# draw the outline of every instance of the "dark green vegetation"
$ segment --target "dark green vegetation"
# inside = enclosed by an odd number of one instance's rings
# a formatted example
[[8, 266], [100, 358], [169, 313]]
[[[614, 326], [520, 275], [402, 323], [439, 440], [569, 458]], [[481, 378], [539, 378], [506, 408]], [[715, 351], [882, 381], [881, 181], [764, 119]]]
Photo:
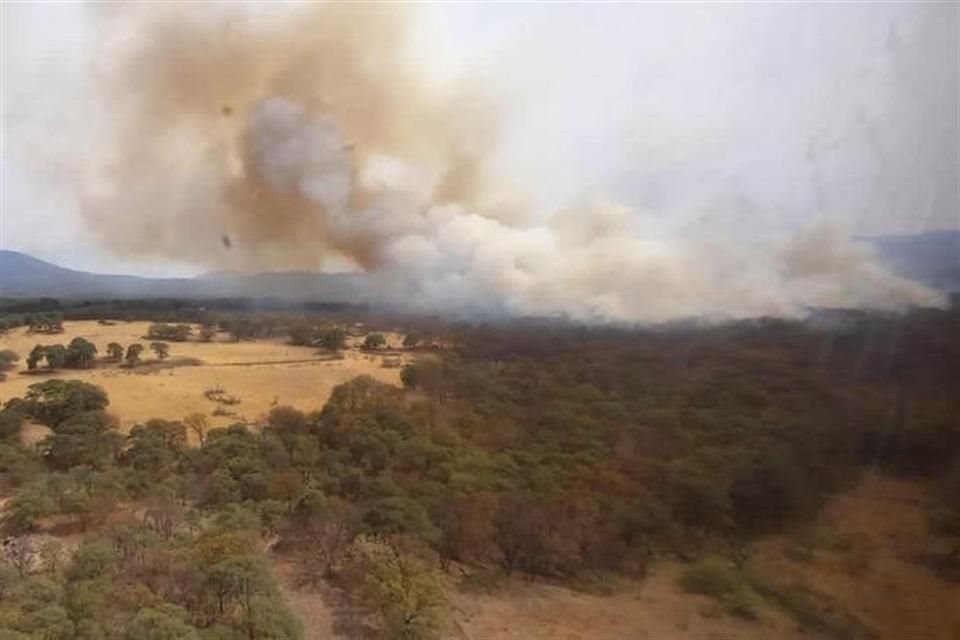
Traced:
[[84, 369], [93, 367], [96, 363], [97, 347], [92, 343], [81, 337], [76, 337], [65, 347], [61, 344], [44, 345], [38, 344], [32, 349], [26, 360], [27, 368], [30, 372], [36, 371], [42, 361], [46, 361], [46, 369], [51, 371], [62, 368]]
[[[96, 345], [82, 337], [76, 337], [65, 347], [61, 344], [42, 345], [37, 343], [25, 359], [28, 373], [40, 373], [64, 368], [69, 369], [88, 369], [96, 366], [98, 350]], [[125, 351], [123, 346], [112, 341], [106, 347], [105, 361], [117, 363], [124, 359], [126, 367], [134, 367], [140, 364], [144, 346], [138, 343], [130, 344]], [[13, 351], [1, 351], [0, 356], [0, 374], [12, 368], [19, 358]], [[166, 360], [170, 352], [169, 345], [163, 342], [152, 342], [150, 347], [160, 361]], [[40, 370], [40, 364], [46, 362], [44, 369]]]
[[186, 341], [192, 335], [192, 327], [188, 324], [182, 323], [176, 324], [154, 323], [148, 329], [147, 339], [158, 341], [163, 340], [178, 342]]
[[[337, 388], [321, 411], [309, 414], [279, 406], [260, 424], [208, 430], [200, 415], [181, 423], [154, 419], [121, 436], [104, 410], [109, 400], [96, 386], [57, 379], [33, 386], [27, 398], [10, 401], [0, 415], [0, 453], [7, 531], [29, 546], [37, 530], [63, 526], [84, 532], [85, 541], [71, 557], [50, 561], [39, 548], [20, 552], [33, 559], [4, 567], [0, 619], [10, 637], [53, 638], [297, 638], [300, 633], [263, 562], [265, 543], [296, 560], [304, 583], [340, 585], [371, 609], [390, 638], [428, 637], [443, 628], [443, 596], [429, 567], [516, 573], [556, 580], [576, 580], [614, 573], [640, 576], [655, 556], [728, 554], [752, 536], [803, 521], [866, 466], [929, 478], [945, 488], [931, 516], [944, 536], [956, 536], [960, 423], [960, 316], [956, 308], [891, 318], [849, 313], [818, 317], [821, 325], [765, 320], [722, 327], [653, 332], [540, 325], [451, 329], [448, 338], [458, 348], [422, 359], [403, 371], [404, 390], [361, 377]], [[687, 589], [720, 597], [733, 614], [751, 617], [754, 597], [776, 597], [803, 608], [790, 594], [744, 580], [726, 560], [706, 559], [683, 578]], [[35, 450], [20, 444], [21, 421], [28, 417], [53, 431]], [[957, 560], [948, 553], [937, 560], [946, 567]], [[199, 446], [187, 446], [187, 432], [196, 434]]]

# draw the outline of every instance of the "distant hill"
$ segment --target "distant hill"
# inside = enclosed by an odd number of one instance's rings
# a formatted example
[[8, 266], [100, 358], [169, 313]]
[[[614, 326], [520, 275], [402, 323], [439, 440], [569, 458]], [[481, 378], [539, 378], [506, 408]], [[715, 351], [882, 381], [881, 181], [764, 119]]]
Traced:
[[265, 297], [330, 302], [357, 302], [364, 297], [365, 280], [362, 275], [297, 272], [264, 273], [251, 275], [224, 273], [209, 274], [193, 278], [149, 278], [125, 275], [105, 275], [64, 268], [17, 251], [0, 250], [0, 297], [45, 297], [71, 299], [80, 298], [144, 298], [167, 297], [174, 298]]
[[[222, 272], [208, 274], [194, 278], [149, 278], [125, 275], [107, 275], [63, 268], [20, 252], [0, 250], [0, 297], [45, 297], [69, 299], [84, 298], [213, 298], [222, 297], [277, 298], [290, 300], [341, 303], [358, 303], [367, 299], [368, 283], [363, 274], [326, 274], [300, 271], [263, 273], [250, 275]], [[880, 261], [895, 273], [948, 293], [960, 291], [960, 231], [933, 231], [914, 235], [893, 235], [856, 238], [873, 247]]]
[[881, 262], [891, 270], [901, 276], [921, 282], [931, 287], [947, 293], [960, 291], [960, 231], [952, 230], [944, 230], [907, 235], [892, 235], [857, 238], [872, 246]]

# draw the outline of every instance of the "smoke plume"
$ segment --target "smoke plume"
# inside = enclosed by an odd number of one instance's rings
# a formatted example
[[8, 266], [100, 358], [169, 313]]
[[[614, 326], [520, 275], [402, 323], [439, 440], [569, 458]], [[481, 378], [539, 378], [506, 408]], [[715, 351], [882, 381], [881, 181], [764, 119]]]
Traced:
[[497, 206], [523, 197], [491, 177], [490, 164], [500, 139], [503, 104], [495, 100], [495, 89], [469, 79], [453, 86], [433, 83], [409, 57], [409, 10], [403, 7], [333, 3], [268, 15], [193, 6], [157, 5], [101, 16], [104, 38], [97, 69], [111, 124], [83, 198], [83, 214], [107, 247], [119, 254], [162, 256], [212, 268], [248, 271], [321, 268], [332, 258], [344, 258], [371, 275], [373, 299], [422, 309], [560, 315], [589, 320], [659, 321], [692, 316], [736, 317], [797, 314], [812, 306], [895, 306], [938, 303], [935, 293], [881, 270], [864, 248], [850, 244], [839, 230], [819, 224], [790, 238], [746, 243], [692, 229], [665, 235], [645, 226], [645, 213], [609, 203], [570, 208], [525, 224], [525, 216]]

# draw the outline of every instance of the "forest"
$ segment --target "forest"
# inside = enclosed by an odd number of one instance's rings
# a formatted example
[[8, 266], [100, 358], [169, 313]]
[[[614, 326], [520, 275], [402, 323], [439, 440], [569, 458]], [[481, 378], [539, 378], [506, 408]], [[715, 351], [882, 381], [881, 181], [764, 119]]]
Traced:
[[[178, 421], [152, 419], [120, 434], [106, 392], [91, 383], [62, 379], [37, 382], [23, 398], [7, 398], [0, 414], [0, 493], [3, 497], [4, 559], [0, 566], [0, 634], [6, 639], [295, 639], [304, 631], [281, 596], [267, 554], [294, 559], [302, 585], [338, 585], [376, 619], [377, 632], [390, 639], [442, 637], [448, 621], [442, 575], [484, 585], [506, 575], [567, 584], [599, 583], [614, 575], [641, 579], [657, 559], [741, 558], [750, 539], [802, 523], [865, 469], [922, 479], [932, 487], [931, 529], [950, 543], [936, 563], [956, 576], [960, 557], [960, 307], [884, 315], [856, 312], [823, 312], [803, 321], [765, 319], [720, 325], [647, 328], [582, 327], [560, 322], [444, 325], [441, 337], [451, 348], [425, 351], [401, 371], [403, 389], [362, 376], [338, 387], [323, 407], [311, 413], [280, 405], [254, 421], [213, 430], [199, 413]], [[324, 345], [330, 331], [305, 329], [302, 320], [279, 327], [295, 340]], [[436, 324], [409, 327], [410, 345], [441, 332]], [[32, 446], [21, 435], [30, 422], [48, 427], [49, 434]], [[261, 327], [264, 316], [236, 314], [222, 321]], [[162, 325], [154, 337], [173, 339]]]

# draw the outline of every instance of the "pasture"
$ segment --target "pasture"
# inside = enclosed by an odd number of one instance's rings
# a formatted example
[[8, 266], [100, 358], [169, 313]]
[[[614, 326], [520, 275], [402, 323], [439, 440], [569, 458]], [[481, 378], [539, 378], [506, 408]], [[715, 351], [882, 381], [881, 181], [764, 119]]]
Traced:
[[[94, 321], [65, 322], [63, 333], [50, 335], [28, 333], [26, 328], [18, 328], [0, 336], [0, 349], [11, 349], [20, 356], [20, 361], [0, 384], [0, 403], [25, 394], [29, 385], [51, 378], [78, 379], [104, 387], [110, 398], [109, 412], [116, 416], [123, 431], [150, 418], [180, 419], [194, 412], [205, 414], [213, 427], [224, 426], [240, 420], [254, 421], [277, 405], [289, 405], [305, 411], [320, 410], [334, 387], [359, 375], [367, 375], [391, 384], [399, 384], [399, 369], [384, 367], [384, 355], [359, 351], [360, 338], [350, 338], [340, 360], [311, 347], [289, 345], [284, 337], [234, 342], [219, 333], [212, 342], [201, 342], [194, 335], [188, 342], [170, 342], [170, 357], [162, 365], [147, 348], [142, 366], [130, 369], [102, 360], [108, 343], [116, 342], [124, 346], [138, 342], [147, 347], [152, 340], [145, 338], [150, 322], [121, 322], [107, 326]], [[63, 369], [48, 373], [26, 374], [25, 358], [36, 344], [66, 344], [79, 335], [96, 344], [101, 361], [93, 369]], [[239, 404], [224, 407], [204, 397], [204, 390], [221, 387], [226, 394], [241, 399]], [[386, 334], [388, 346], [398, 346], [403, 338], [395, 334]], [[212, 415], [218, 407], [235, 415]], [[203, 364], [179, 366], [192, 358]]]

